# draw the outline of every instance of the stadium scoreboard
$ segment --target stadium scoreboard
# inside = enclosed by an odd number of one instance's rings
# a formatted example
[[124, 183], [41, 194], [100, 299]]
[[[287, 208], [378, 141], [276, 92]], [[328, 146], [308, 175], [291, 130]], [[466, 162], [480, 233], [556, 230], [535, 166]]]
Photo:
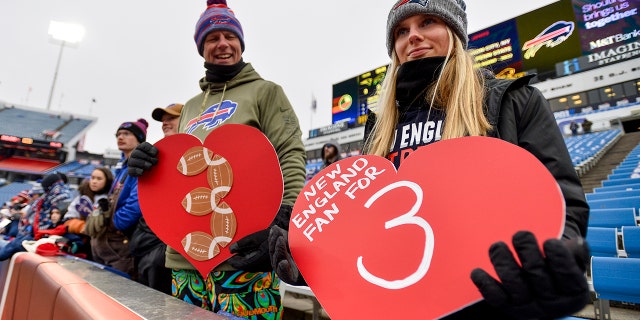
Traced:
[[32, 138], [28, 137], [20, 137], [12, 135], [1, 134], [0, 139], [3, 148], [37, 148], [44, 149], [48, 150], [52, 152], [56, 151], [64, 146], [63, 142], [56, 141], [37, 139]]

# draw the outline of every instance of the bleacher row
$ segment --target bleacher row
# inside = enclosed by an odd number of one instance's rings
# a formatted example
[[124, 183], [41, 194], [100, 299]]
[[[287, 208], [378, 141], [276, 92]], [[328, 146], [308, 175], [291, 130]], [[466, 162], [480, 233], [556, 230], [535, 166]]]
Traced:
[[86, 161], [71, 161], [55, 167], [45, 173], [61, 172], [65, 174], [69, 177], [78, 177], [82, 179], [90, 177], [91, 174], [95, 168], [104, 165], [100, 163], [94, 163]]
[[640, 216], [637, 212], [640, 208], [640, 145], [635, 147], [610, 175], [602, 182], [602, 186], [594, 189], [592, 193], [585, 194], [591, 210], [588, 225], [587, 240], [591, 249], [591, 260], [589, 273], [592, 290], [595, 294], [594, 310], [596, 319], [611, 319], [610, 306], [610, 300], [626, 303], [640, 303]]
[[614, 129], [603, 131], [580, 135], [564, 137], [564, 141], [568, 150], [574, 167], [579, 176], [581, 176], [590, 170], [613, 145], [620, 139], [623, 134], [622, 129]]
[[1, 133], [23, 137], [28, 137], [41, 140], [43, 131], [55, 131], [60, 135], [54, 140], [67, 143], [74, 137], [84, 130], [91, 124], [91, 120], [76, 118], [69, 116], [61, 116], [49, 113], [38, 111], [33, 111], [28, 109], [11, 107], [4, 105], [0, 107], [0, 123], [3, 124]]

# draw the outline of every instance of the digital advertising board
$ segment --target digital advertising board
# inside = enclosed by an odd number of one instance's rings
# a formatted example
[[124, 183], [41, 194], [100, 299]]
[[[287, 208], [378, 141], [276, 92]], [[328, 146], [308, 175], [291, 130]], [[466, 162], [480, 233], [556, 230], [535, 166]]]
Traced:
[[515, 18], [518, 28], [518, 32], [521, 43], [523, 58], [523, 71], [532, 71], [544, 77], [555, 76], [555, 66], [557, 62], [573, 58], [581, 55], [580, 44], [571, 2], [570, 0], [563, 0], [551, 4]]
[[469, 46], [471, 53], [475, 60], [475, 67], [488, 68], [499, 74], [498, 77], [515, 77], [517, 73], [522, 71], [522, 52], [520, 48], [517, 30], [516, 21], [512, 19], [468, 35], [469, 37]]
[[332, 123], [334, 124], [342, 122], [346, 122], [350, 127], [364, 125], [366, 122], [367, 109], [371, 109], [375, 110], [378, 100], [378, 93], [385, 75], [387, 67], [382, 66], [333, 85], [332, 106]]
[[639, 12], [640, 0], [617, 0], [595, 1], [573, 0], [573, 9], [575, 14], [581, 45], [582, 54], [571, 59], [556, 63], [556, 76], [563, 76], [592, 69], [640, 56], [640, 17]]

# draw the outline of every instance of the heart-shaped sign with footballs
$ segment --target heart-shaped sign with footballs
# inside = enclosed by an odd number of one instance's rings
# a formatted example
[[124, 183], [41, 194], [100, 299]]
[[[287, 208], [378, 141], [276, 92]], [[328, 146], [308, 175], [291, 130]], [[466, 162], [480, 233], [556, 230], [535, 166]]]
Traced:
[[237, 124], [227, 124], [211, 132], [203, 142], [193, 135], [177, 134], [163, 138], [154, 145], [158, 150], [158, 164], [139, 178], [138, 190], [141, 210], [148, 225], [164, 243], [179, 252], [204, 276], [225, 260], [232, 256], [228, 249], [229, 245], [245, 236], [268, 227], [278, 211], [283, 195], [283, 179], [277, 154], [266, 136], [256, 128]]
[[522, 148], [495, 138], [479, 137], [466, 137], [442, 141], [420, 148], [405, 158], [397, 172], [388, 159], [375, 156], [355, 156], [338, 161], [321, 171], [306, 185], [296, 201], [291, 218], [289, 234], [291, 252], [303, 276], [323, 307], [333, 319], [415, 319], [434, 319], [450, 314], [483, 299], [470, 278], [471, 271], [479, 266], [496, 276], [487, 254], [490, 244], [501, 240], [511, 245], [511, 237], [519, 230], [533, 231], [540, 243], [549, 238], [558, 238], [563, 231], [565, 204], [560, 190], [552, 175], [535, 157]]

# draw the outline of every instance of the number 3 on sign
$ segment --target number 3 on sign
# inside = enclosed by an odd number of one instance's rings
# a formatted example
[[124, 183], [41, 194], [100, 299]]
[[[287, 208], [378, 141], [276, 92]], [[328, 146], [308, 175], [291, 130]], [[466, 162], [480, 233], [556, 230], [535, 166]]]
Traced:
[[415, 215], [421, 206], [423, 199], [423, 192], [419, 185], [408, 181], [399, 181], [387, 186], [374, 194], [364, 205], [366, 208], [370, 208], [373, 203], [388, 192], [394, 189], [404, 187], [411, 189], [417, 197], [416, 202], [410, 211], [385, 223], [385, 230], [404, 225], [416, 225], [420, 227], [424, 230], [426, 236], [423, 256], [420, 264], [415, 272], [403, 279], [395, 280], [389, 280], [383, 279], [372, 274], [367, 270], [363, 263], [363, 256], [357, 257], [357, 268], [360, 274], [364, 279], [373, 284], [388, 289], [402, 289], [410, 286], [420, 281], [427, 272], [429, 268], [433, 254], [434, 246], [434, 236], [433, 231], [429, 223], [422, 218]]

